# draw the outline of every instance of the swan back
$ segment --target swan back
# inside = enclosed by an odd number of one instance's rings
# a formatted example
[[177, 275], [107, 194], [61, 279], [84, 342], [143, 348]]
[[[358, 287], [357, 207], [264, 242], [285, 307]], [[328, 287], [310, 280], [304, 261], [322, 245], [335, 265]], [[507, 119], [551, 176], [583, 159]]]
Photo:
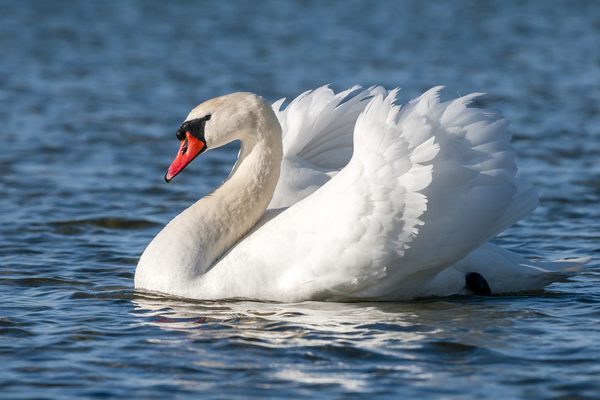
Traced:
[[[319, 188], [259, 228], [230, 251], [219, 264], [220, 271], [228, 276], [241, 273], [239, 266], [244, 265], [244, 279], [227, 283], [241, 296], [290, 301], [325, 298], [342, 300], [356, 299], [399, 300], [422, 296], [436, 275], [483, 244], [500, 230], [507, 227], [535, 208], [537, 202], [534, 190], [519, 190], [515, 179], [514, 149], [509, 145], [508, 121], [497, 112], [466, 108], [475, 95], [443, 103], [439, 101], [439, 88], [434, 88], [402, 108], [394, 104], [397, 91], [374, 96], [360, 114], [354, 125], [354, 152], [348, 164]], [[212, 290], [215, 280], [223, 277], [210, 271], [202, 280], [202, 290], [208, 297], [220, 295]], [[297, 153], [307, 148], [304, 144]]]

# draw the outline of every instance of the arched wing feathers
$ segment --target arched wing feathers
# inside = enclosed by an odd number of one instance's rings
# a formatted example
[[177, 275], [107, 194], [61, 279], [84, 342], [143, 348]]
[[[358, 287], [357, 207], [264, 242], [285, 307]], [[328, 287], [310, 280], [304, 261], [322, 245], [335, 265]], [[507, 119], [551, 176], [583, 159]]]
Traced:
[[[287, 190], [297, 196], [281, 196], [280, 206], [290, 206], [274, 219], [264, 224], [232, 251], [228, 258], [237, 253], [241, 260], [253, 254], [243, 250], [261, 242], [261, 257], [284, 260], [287, 265], [271, 273], [284, 278], [276, 281], [295, 296], [289, 300], [308, 298], [374, 298], [410, 298], [440, 271], [456, 262], [534, 209], [537, 204], [535, 192], [531, 187], [519, 186], [515, 180], [515, 151], [509, 144], [508, 120], [497, 112], [466, 107], [478, 93], [443, 103], [439, 99], [440, 86], [401, 107], [395, 104], [397, 90], [388, 92], [380, 88], [372, 88], [351, 98], [346, 98], [355, 88], [335, 96], [327, 87], [305, 94], [293, 101], [284, 111], [279, 111], [280, 103], [274, 105], [284, 129], [284, 154], [290, 170], [305, 171], [306, 179], [290, 174]], [[294, 184], [310, 193], [300, 195]], [[352, 148], [351, 160], [347, 161], [347, 150]], [[353, 128], [353, 137], [348, 133]]]

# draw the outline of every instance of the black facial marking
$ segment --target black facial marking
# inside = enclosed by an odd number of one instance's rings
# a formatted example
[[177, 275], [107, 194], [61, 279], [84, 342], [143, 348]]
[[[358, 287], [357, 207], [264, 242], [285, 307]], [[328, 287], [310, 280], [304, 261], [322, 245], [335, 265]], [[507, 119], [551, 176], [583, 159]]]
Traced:
[[205, 143], [204, 132], [206, 121], [210, 120], [211, 115], [207, 115], [207, 116], [200, 118], [184, 122], [181, 126], [177, 131], [176, 136], [179, 141], [186, 139], [186, 132], [189, 132], [192, 136], [201, 141]]
[[186, 137], [185, 142], [181, 151], [181, 155], [183, 155], [187, 152], [188, 146], [188, 140]]
[[474, 272], [466, 274], [466, 287], [470, 290], [476, 295], [491, 295], [491, 290], [489, 285], [485, 278], [481, 274]]

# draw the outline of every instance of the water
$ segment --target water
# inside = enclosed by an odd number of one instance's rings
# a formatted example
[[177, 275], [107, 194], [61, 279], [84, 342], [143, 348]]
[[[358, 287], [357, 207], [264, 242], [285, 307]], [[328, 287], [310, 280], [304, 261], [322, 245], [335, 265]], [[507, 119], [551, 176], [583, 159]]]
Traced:
[[[0, 1], [0, 329], [0, 399], [155, 398], [449, 398], [523, 398], [588, 399], [600, 397], [600, 245], [600, 3], [593, 1], [482, 1], [478, 2], [364, 1], [166, 2], [152, 1]], [[596, 255], [588, 271], [569, 282], [555, 284], [540, 293], [498, 297], [460, 297], [400, 303], [317, 303], [205, 302], [153, 296], [133, 291], [133, 273], [141, 252], [161, 227], [190, 203], [215, 188], [229, 172], [237, 154], [235, 146], [201, 156], [168, 186], [162, 178], [177, 149], [175, 131], [190, 109], [205, 99], [234, 91], [254, 91], [272, 101], [332, 82], [336, 91], [358, 84], [404, 87], [399, 97], [405, 102], [433, 86], [446, 83], [446, 98], [475, 91], [489, 92], [477, 105], [501, 109], [511, 118], [521, 177], [537, 185], [542, 203], [538, 210], [495, 241], [530, 258]]]

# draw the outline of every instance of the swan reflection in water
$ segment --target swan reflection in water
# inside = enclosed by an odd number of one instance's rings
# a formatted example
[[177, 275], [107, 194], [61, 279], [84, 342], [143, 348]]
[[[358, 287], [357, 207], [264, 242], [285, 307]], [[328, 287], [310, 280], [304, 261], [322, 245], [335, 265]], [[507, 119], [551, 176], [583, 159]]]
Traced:
[[316, 302], [286, 303], [242, 301], [199, 301], [142, 293], [137, 293], [134, 299], [135, 313], [146, 325], [159, 328], [162, 333], [154, 332], [150, 341], [161, 345], [161, 349], [172, 349], [182, 360], [213, 371], [233, 369], [255, 370], [274, 379], [300, 383], [337, 384], [349, 389], [369, 384], [363, 373], [376, 369], [403, 374], [416, 379], [430, 379], [436, 368], [457, 368], [454, 362], [465, 358], [464, 368], [477, 368], [483, 360], [499, 362], [497, 349], [505, 351], [521, 336], [519, 324], [536, 317], [527, 308], [527, 296], [519, 297], [521, 310], [512, 309], [515, 297], [482, 297], [465, 296], [409, 302], [355, 303]]
[[[496, 329], [510, 329], [513, 325], [511, 319], [520, 317], [510, 310], [511, 318], [507, 318], [504, 301], [514, 301], [513, 297], [499, 298], [497, 306], [488, 298], [484, 301], [473, 301], [473, 296], [423, 300], [412, 302], [380, 302], [356, 303], [316, 302], [286, 303], [243, 301], [200, 301], [169, 297], [145, 293], [136, 295], [133, 301], [136, 315], [143, 317], [142, 323], [168, 330], [188, 332], [190, 339], [235, 339], [260, 340], [266, 345], [283, 347], [328, 345], [334, 343], [333, 339], [341, 342], [359, 340], [363, 346], [377, 348], [381, 347], [381, 351], [393, 351], [396, 345], [403, 349], [410, 348], [412, 343], [420, 346], [424, 340], [445, 340], [454, 328], [461, 327], [463, 334], [470, 331], [474, 338], [478, 336], [485, 337], [484, 331], [492, 326]], [[483, 319], [473, 318], [473, 313], [482, 313]], [[522, 311], [523, 316], [529, 315], [529, 311]], [[446, 325], [448, 330], [439, 326]]]

